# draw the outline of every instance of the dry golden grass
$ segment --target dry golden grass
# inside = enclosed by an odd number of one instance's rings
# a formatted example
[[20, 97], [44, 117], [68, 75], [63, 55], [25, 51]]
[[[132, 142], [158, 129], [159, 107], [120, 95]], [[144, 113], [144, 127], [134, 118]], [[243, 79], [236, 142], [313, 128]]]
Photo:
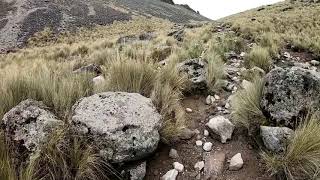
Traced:
[[311, 179], [320, 179], [320, 137], [319, 133], [320, 129], [320, 125], [319, 116], [313, 116], [309, 119], [310, 118], [305, 119], [303, 123], [297, 128], [294, 134], [293, 138], [290, 142], [286, 150], [283, 154], [278, 154], [274, 155], [265, 153], [264, 152], [263, 157], [269, 170], [274, 174], [278, 174], [283, 175], [290, 180]]

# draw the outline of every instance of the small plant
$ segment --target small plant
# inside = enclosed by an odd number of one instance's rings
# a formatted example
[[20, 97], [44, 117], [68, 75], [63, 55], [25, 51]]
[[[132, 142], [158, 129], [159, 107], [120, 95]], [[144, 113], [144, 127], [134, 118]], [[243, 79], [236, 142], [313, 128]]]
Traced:
[[207, 72], [206, 74], [208, 82], [208, 88], [210, 92], [213, 92], [219, 89], [221, 84], [221, 80], [224, 78], [225, 74], [224, 67], [224, 63], [221, 57], [213, 51], [210, 51], [205, 54], [205, 58], [208, 62]]
[[260, 102], [262, 97], [262, 93], [264, 85], [264, 80], [260, 78], [255, 78], [251, 84], [244, 89], [238, 91], [231, 100], [232, 114], [232, 118], [235, 123], [241, 126], [243, 126], [247, 128], [250, 135], [255, 135], [259, 126], [264, 124], [266, 121], [266, 119], [262, 112], [260, 105]]
[[262, 69], [266, 72], [269, 72], [271, 68], [272, 64], [272, 60], [268, 50], [269, 49], [265, 48], [259, 46], [255, 46], [245, 58], [245, 66], [250, 69], [256, 66]]
[[263, 152], [263, 158], [265, 161], [267, 166], [272, 173], [285, 176], [288, 180], [303, 179], [320, 179], [320, 137], [319, 133], [320, 129], [320, 125], [319, 116], [315, 115], [310, 118], [305, 119], [301, 125], [297, 128], [293, 136], [293, 138], [290, 142], [286, 150], [283, 154], [272, 155]]

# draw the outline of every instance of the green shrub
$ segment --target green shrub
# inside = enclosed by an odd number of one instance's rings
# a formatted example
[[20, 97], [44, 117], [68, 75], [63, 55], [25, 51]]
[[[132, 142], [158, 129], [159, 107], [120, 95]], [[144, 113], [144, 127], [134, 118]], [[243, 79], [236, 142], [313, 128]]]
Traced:
[[320, 179], [320, 137], [319, 133], [320, 129], [320, 125], [319, 116], [314, 116], [309, 119], [306, 119], [296, 130], [293, 137], [284, 153], [280, 154], [271, 155], [266, 153], [263, 154], [263, 159], [265, 160], [266, 164], [270, 171], [274, 174], [278, 174], [286, 176], [286, 178], [294, 180], [295, 179]]
[[262, 69], [266, 72], [269, 72], [271, 68], [272, 64], [272, 60], [268, 50], [267, 48], [259, 47], [260, 46], [255, 46], [245, 58], [245, 66], [250, 69], [256, 66]]

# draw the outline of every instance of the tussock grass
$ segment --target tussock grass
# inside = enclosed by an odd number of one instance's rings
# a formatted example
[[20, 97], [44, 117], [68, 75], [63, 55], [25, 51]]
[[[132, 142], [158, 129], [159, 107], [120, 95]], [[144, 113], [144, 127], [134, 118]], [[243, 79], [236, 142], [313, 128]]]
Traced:
[[319, 115], [310, 117], [310, 119], [306, 119], [296, 130], [293, 137], [286, 150], [283, 154], [271, 155], [264, 152], [263, 157], [269, 170], [274, 174], [278, 174], [283, 175], [287, 178], [291, 180], [298, 179], [320, 179], [320, 134], [319, 136], [320, 126]]
[[225, 66], [223, 60], [215, 51], [210, 51], [210, 50], [205, 54], [204, 58], [208, 61], [208, 66], [206, 75], [207, 77], [208, 82], [208, 86], [209, 92], [213, 92], [218, 90], [221, 86], [221, 80], [225, 78]]
[[113, 91], [132, 92], [139, 93], [147, 97], [150, 97], [152, 91], [156, 76], [156, 72], [153, 67], [153, 65], [145, 62], [141, 62], [133, 60], [125, 60], [121, 61], [116, 61], [111, 64], [107, 74], [108, 79], [105, 88], [102, 90], [106, 91], [108, 90]]
[[237, 125], [246, 127], [248, 130], [249, 134], [254, 135], [261, 124], [262, 126], [266, 121], [266, 119], [261, 110], [260, 103], [262, 97], [262, 93], [264, 85], [264, 80], [260, 78], [255, 78], [251, 84], [245, 89], [240, 90], [236, 92], [236, 94], [232, 97], [231, 102], [232, 112], [231, 117], [232, 115], [232, 119]]
[[245, 66], [250, 69], [256, 66], [262, 69], [266, 72], [269, 72], [271, 68], [272, 64], [272, 60], [271, 57], [267, 48], [265, 48], [258, 46], [256, 46], [246, 55], [245, 60]]
[[9, 155], [9, 151], [5, 141], [4, 135], [1, 131], [0, 134], [0, 179], [7, 180], [16, 180], [16, 174], [15, 169], [12, 165], [11, 160]]

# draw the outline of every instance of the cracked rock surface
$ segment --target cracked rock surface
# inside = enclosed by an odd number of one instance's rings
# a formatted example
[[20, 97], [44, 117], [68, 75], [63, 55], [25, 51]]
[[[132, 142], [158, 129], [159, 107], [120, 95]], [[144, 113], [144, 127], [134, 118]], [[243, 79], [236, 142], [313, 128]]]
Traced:
[[158, 131], [160, 127], [161, 116], [156, 110], [150, 99], [136, 93], [112, 92], [105, 92], [81, 99], [81, 100], [73, 106], [73, 116], [71, 120], [72, 127], [75, 132], [76, 133], [90, 138], [99, 151], [100, 155], [116, 163], [142, 159], [155, 151], [158, 145], [160, 139]]

